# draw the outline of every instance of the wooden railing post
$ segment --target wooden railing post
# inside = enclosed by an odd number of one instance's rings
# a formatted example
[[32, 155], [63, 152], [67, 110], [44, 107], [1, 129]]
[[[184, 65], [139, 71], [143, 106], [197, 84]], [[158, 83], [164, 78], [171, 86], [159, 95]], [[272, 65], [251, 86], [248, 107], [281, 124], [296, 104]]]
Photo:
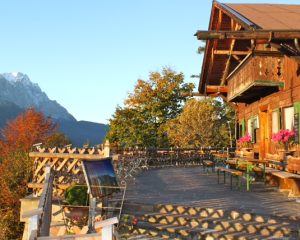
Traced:
[[46, 174], [45, 187], [41, 196], [41, 200], [39, 204], [39, 209], [41, 206], [44, 210], [43, 215], [42, 213], [40, 232], [39, 236], [49, 236], [50, 230], [52, 211], [52, 201], [53, 181], [53, 176], [51, 173], [51, 168], [48, 164], [45, 169]]
[[38, 215], [33, 215], [35, 216], [31, 216], [28, 220], [28, 227], [27, 238], [25, 239], [31, 240], [35, 240], [37, 236], [38, 230], [39, 219]]
[[25, 230], [23, 239], [29, 240], [33, 240], [40, 236], [49, 236], [50, 230], [52, 211], [52, 203], [53, 175], [51, 172], [51, 168], [48, 164], [45, 168], [45, 182], [43, 187], [43, 191], [39, 201], [38, 208], [23, 213], [22, 218], [28, 218], [28, 228]]
[[109, 140], [106, 140], [104, 146], [104, 157], [110, 157], [110, 145]]
[[114, 224], [117, 224], [119, 221], [117, 217], [112, 217], [114, 218], [107, 219], [102, 221], [95, 224], [95, 229], [102, 228], [102, 232], [101, 230], [102, 235], [102, 239], [105, 240], [113, 240], [113, 232]]

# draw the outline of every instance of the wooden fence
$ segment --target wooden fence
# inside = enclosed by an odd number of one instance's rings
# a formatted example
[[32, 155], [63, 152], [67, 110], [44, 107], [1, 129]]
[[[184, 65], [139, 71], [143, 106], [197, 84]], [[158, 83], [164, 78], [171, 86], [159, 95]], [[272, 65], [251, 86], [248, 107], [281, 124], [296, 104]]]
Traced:
[[54, 170], [55, 175], [54, 188], [54, 193], [58, 196], [63, 195], [65, 189], [73, 183], [85, 183], [82, 168], [82, 160], [87, 159], [99, 159], [104, 158], [109, 156], [109, 144], [105, 144], [103, 148], [47, 148], [37, 147], [36, 150], [29, 153], [30, 158], [32, 158], [34, 162], [34, 169], [32, 182], [28, 184], [28, 187], [33, 189], [34, 196], [39, 196], [42, 194], [42, 190], [46, 175], [45, 166], [49, 165], [52, 170]]
[[[45, 166], [49, 165], [55, 174], [54, 186], [53, 191], [56, 196], [62, 196], [67, 188], [73, 183], [85, 184], [85, 181], [82, 169], [82, 161], [85, 159], [99, 159], [107, 157], [111, 154], [108, 141], [102, 148], [72, 148], [68, 147], [64, 148], [47, 148], [37, 147], [35, 151], [30, 152], [29, 155], [34, 161], [34, 172], [32, 182], [28, 184], [28, 187], [33, 189], [34, 196], [40, 196], [42, 193], [42, 189], [45, 179]], [[206, 154], [218, 154], [229, 155], [230, 149], [226, 148], [187, 148], [153, 149], [139, 149], [135, 148], [131, 149], [114, 150], [113, 154], [118, 155], [121, 162], [115, 164], [117, 173], [127, 171], [137, 167], [135, 165], [127, 167], [125, 165], [130, 162], [137, 157], [143, 157], [147, 159], [147, 164], [151, 167], [167, 166], [194, 165], [199, 163], [199, 156], [202, 156]]]

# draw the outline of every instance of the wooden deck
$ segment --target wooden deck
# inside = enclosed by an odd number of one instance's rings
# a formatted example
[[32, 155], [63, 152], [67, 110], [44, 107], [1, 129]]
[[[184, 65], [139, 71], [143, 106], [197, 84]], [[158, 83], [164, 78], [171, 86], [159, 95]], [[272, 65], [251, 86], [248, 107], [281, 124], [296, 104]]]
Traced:
[[242, 212], [248, 212], [266, 215], [285, 217], [293, 219], [300, 219], [300, 203], [297, 203], [295, 198], [289, 199], [286, 193], [279, 192], [276, 187], [267, 186], [260, 182], [256, 182], [251, 186], [251, 191], [247, 192], [245, 182], [242, 181], [241, 190], [230, 190], [229, 177], [226, 185], [217, 183], [217, 173], [204, 173], [201, 167], [189, 167], [187, 168], [172, 168], [156, 169], [147, 171], [138, 176], [134, 182], [130, 184], [127, 193], [127, 202], [147, 204], [170, 204], [192, 206], [197, 206], [205, 208], [211, 208], [227, 210], [236, 210]]

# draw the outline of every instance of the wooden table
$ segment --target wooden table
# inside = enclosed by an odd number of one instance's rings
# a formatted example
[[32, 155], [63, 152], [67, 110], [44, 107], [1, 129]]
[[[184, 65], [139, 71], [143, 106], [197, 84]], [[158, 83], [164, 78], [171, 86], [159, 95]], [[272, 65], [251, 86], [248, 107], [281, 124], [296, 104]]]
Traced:
[[266, 176], [265, 172], [266, 166], [266, 164], [269, 162], [265, 160], [254, 159], [242, 158], [238, 158], [237, 161], [237, 166], [241, 160], [243, 162], [246, 164], [246, 188], [248, 192], [250, 189], [250, 184], [251, 180], [250, 176], [251, 168], [252, 165], [257, 165], [262, 164], [263, 166], [263, 178], [265, 182]]

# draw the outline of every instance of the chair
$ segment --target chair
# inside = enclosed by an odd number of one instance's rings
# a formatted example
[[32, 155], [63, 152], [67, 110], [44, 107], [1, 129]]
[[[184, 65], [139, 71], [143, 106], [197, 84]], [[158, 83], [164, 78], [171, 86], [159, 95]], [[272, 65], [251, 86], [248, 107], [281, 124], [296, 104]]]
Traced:
[[112, 163], [112, 158], [105, 158], [97, 160], [82, 160], [84, 174], [88, 188], [88, 192], [90, 197], [89, 216], [89, 232], [94, 232], [94, 220], [97, 213], [101, 215], [102, 220], [114, 217], [117, 215], [118, 219], [120, 219], [121, 214], [126, 191], [126, 183], [124, 183], [124, 186], [119, 186], [115, 172]]

